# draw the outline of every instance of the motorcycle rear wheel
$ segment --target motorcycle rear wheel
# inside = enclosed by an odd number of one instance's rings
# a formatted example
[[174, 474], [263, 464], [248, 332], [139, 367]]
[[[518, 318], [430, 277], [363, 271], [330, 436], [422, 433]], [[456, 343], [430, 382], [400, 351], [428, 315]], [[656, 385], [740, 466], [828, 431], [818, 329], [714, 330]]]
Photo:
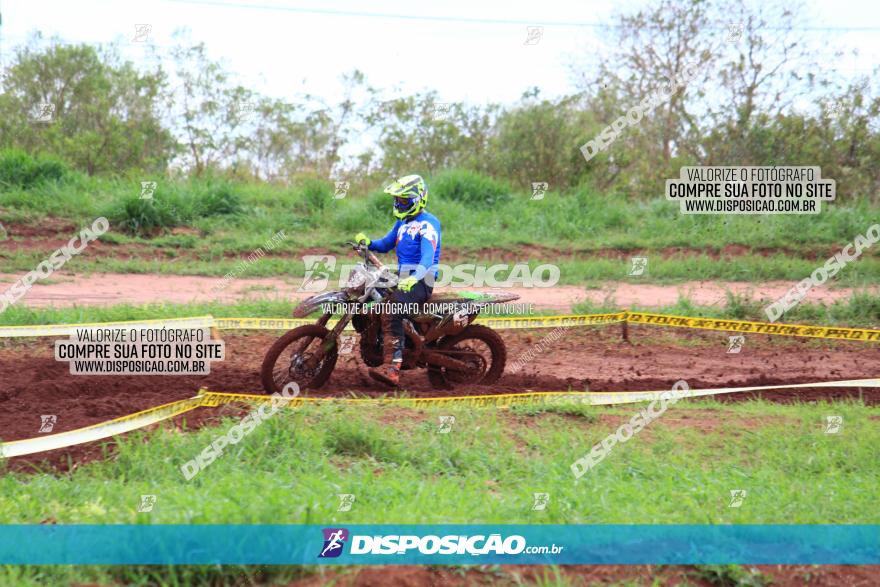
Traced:
[[[485, 385], [492, 384], [498, 381], [503, 374], [506, 362], [506, 347], [503, 340], [497, 332], [483, 325], [469, 325], [458, 334], [448, 337], [444, 337], [437, 346], [437, 350], [462, 351], [478, 352], [480, 365], [475, 360], [473, 364], [485, 373], [477, 381], [467, 381], [465, 383]], [[434, 388], [441, 389], [450, 389], [454, 386], [462, 383], [460, 374], [443, 367], [433, 366], [428, 366], [428, 378]], [[488, 347], [488, 353], [480, 353], [474, 347], [479, 348], [477, 342]]]

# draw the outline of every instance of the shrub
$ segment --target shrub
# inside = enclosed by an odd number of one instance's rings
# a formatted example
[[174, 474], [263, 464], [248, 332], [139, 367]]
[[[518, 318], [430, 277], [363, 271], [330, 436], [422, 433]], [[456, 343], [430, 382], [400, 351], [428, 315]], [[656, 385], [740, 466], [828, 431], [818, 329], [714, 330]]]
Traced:
[[330, 183], [319, 179], [310, 178], [303, 181], [299, 190], [299, 195], [300, 201], [299, 206], [304, 213], [313, 214], [323, 211], [327, 204], [333, 198], [334, 190]]
[[368, 202], [367, 206], [373, 216], [379, 216], [383, 218], [389, 218], [393, 219], [392, 212], [393, 200], [391, 196], [380, 191], [373, 191], [368, 196]]
[[468, 170], [448, 170], [440, 173], [429, 182], [429, 202], [435, 199], [446, 199], [479, 206], [490, 206], [510, 200], [510, 190], [506, 185], [487, 176]]
[[62, 180], [68, 172], [66, 165], [60, 160], [47, 156], [40, 156], [34, 157], [19, 149], [7, 149], [0, 151], [0, 189], [15, 187], [27, 189], [46, 182]]
[[194, 203], [194, 210], [196, 215], [202, 217], [239, 214], [244, 209], [241, 198], [232, 185], [224, 183], [222, 184], [209, 184], [205, 190], [198, 194]]
[[137, 196], [130, 196], [118, 202], [109, 212], [107, 216], [114, 228], [131, 234], [142, 235], [153, 233], [159, 229], [169, 229], [179, 225], [179, 220], [174, 213], [176, 209], [153, 200], [143, 199]]

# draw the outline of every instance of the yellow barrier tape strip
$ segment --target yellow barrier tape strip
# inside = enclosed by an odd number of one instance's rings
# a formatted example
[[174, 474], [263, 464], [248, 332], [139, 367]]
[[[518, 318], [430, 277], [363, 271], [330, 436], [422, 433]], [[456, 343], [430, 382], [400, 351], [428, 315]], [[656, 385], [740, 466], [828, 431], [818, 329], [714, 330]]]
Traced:
[[59, 449], [107, 438], [149, 426], [192, 410], [201, 406], [203, 399], [200, 395], [192, 398], [173, 402], [105, 422], [74, 430], [29, 439], [7, 442], [0, 445], [0, 456], [8, 458]]
[[737, 320], [702, 318], [638, 312], [627, 312], [626, 321], [629, 323], [679, 327], [748, 333], [850, 340], [875, 341], [880, 341], [880, 330], [836, 327], [783, 324]]
[[0, 326], [0, 338], [11, 337], [65, 336], [74, 334], [77, 328], [109, 328], [113, 329], [134, 328], [141, 326], [155, 327], [160, 326], [171, 328], [210, 328], [215, 326], [215, 319], [211, 316], [158, 319], [97, 323], [60, 324], [52, 325], [22, 326]]
[[[301, 326], [315, 323], [315, 319], [264, 318], [236, 317], [229, 318], [215, 318], [215, 324], [218, 329], [223, 330], [289, 330]], [[327, 324], [328, 328], [332, 328], [337, 322], [337, 320], [332, 320]], [[354, 330], [350, 323], [345, 330]]]
[[501, 317], [495, 318], [478, 316], [476, 323], [497, 329], [521, 329], [567, 327], [597, 325], [624, 322], [626, 312], [618, 312], [616, 313], [576, 315], [544, 316], [518, 317]]
[[[567, 326], [578, 326], [595, 325], [622, 322], [625, 316], [625, 311], [615, 313], [580, 315], [541, 316], [501, 317], [490, 317], [482, 316], [477, 318], [476, 323], [497, 329], [516, 329], [549, 328]], [[287, 330], [301, 326], [314, 323], [315, 319], [261, 318], [237, 317], [215, 318], [215, 323], [218, 329], [241, 330]], [[336, 324], [338, 320], [331, 320], [326, 327], [331, 328]], [[350, 323], [345, 330], [354, 330]]]
[[[201, 407], [215, 407], [236, 402], [255, 403], [269, 403], [274, 399], [270, 395], [214, 392], [202, 390], [196, 397], [174, 402], [80, 429], [34, 438], [0, 444], [0, 456], [9, 458], [64, 448], [107, 438], [154, 424]], [[657, 400], [670, 390], [654, 391], [612, 392], [540, 392], [487, 395], [414, 398], [351, 398], [315, 397], [279, 398], [291, 407], [327, 403], [389, 405], [401, 406], [440, 405], [507, 407], [512, 405], [541, 403], [550, 404], [579, 403], [598, 406], [624, 404]], [[695, 390], [676, 392], [678, 398], [697, 397], [729, 393], [821, 387], [857, 387], [880, 388], [880, 378], [842, 381]]]
[[[660, 399], [662, 394], [671, 392], [669, 390], [652, 391], [598, 392], [535, 392], [466, 396], [429, 397], [423, 398], [355, 398], [313, 397], [279, 398], [293, 408], [309, 404], [333, 403], [386, 405], [423, 405], [454, 404], [473, 406], [506, 406], [518, 404], [549, 403], [555, 404], [566, 403], [579, 403], [591, 405], [613, 405], [652, 401]], [[876, 388], [880, 387], [880, 379], [862, 379], [844, 381], [720, 388], [676, 391], [676, 396], [680, 398], [694, 397], [743, 392], [824, 387], [861, 387]], [[273, 397], [262, 394], [229, 393], [205, 391], [203, 406], [217, 406], [236, 402], [269, 403]]]
[[753, 386], [680, 391], [663, 390], [659, 391], [609, 392], [589, 392], [589, 405], [616, 405], [660, 400], [663, 393], [672, 393], [679, 398], [703, 397], [707, 396], [734, 393], [807, 388], [828, 387], [853, 387], [880, 388], [880, 379], [861, 379], [840, 381], [797, 384], [788, 384], [764, 386]]
[[[751, 321], [693, 317], [639, 312], [619, 312], [617, 313], [550, 316], [506, 317], [479, 317], [475, 322], [499, 330], [568, 327], [609, 324], [623, 322], [642, 325], [667, 326], [758, 334], [806, 337], [829, 339], [880, 342], [880, 330], [873, 329], [783, 324]], [[206, 317], [146, 320], [121, 322], [0, 327], [0, 337], [49, 336], [62, 336], [72, 334], [76, 328], [89, 327], [120, 328], [141, 326], [163, 325], [168, 327], [199, 328], [210, 327], [231, 330], [287, 330], [315, 322], [311, 319], [263, 318], [238, 317], [226, 318]], [[327, 326], [331, 328], [338, 322], [332, 319]], [[350, 323], [345, 329], [352, 332], [353, 328]]]
[[[626, 311], [615, 313], [575, 315], [515, 317], [479, 317], [475, 322], [498, 330], [566, 327], [608, 324], [622, 322], [660, 326], [668, 326], [759, 334], [808, 337], [843, 340], [856, 340], [880, 342], [880, 330], [822, 326], [797, 325], [750, 321], [694, 317]], [[226, 329], [285, 330], [315, 322], [308, 319], [259, 318], [217, 318], [217, 328]], [[328, 327], [332, 328], [336, 321], [329, 321]], [[353, 330], [349, 324], [346, 330]]]

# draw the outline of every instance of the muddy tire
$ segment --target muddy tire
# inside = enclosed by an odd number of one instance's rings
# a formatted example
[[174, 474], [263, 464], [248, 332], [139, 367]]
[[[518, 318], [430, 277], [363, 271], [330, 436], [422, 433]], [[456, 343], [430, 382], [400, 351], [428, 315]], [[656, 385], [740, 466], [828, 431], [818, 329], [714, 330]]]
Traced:
[[[485, 371], [483, 375], [479, 380], [465, 382], [469, 384], [489, 385], [498, 381], [503, 374], [506, 363], [506, 347], [504, 341], [497, 332], [485, 326], [479, 325], [470, 325], [456, 335], [443, 338], [437, 346], [438, 350], [449, 350], [470, 348], [476, 343], [480, 343], [488, 349], [488, 357], [481, 353], [483, 363], [482, 367]], [[441, 389], [451, 389], [456, 385], [461, 384], [455, 372], [448, 372], [444, 367], [428, 366], [428, 378], [434, 388]]]
[[[327, 350], [321, 361], [314, 365], [309, 365], [308, 360], [331, 333], [325, 327], [315, 324], [298, 327], [288, 332], [277, 340], [266, 353], [261, 368], [261, 380], [266, 394], [280, 393], [288, 383], [295, 382], [302, 389], [316, 389], [325, 384], [333, 371], [338, 357], [338, 350], [335, 342], [332, 349]], [[295, 352], [306, 338], [312, 338], [303, 354], [294, 356]]]

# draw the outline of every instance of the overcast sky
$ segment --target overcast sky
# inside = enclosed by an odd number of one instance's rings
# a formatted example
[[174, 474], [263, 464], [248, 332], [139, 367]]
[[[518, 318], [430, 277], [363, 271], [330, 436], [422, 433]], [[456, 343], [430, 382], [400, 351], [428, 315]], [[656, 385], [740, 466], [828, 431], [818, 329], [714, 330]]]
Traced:
[[[406, 93], [436, 88], [442, 101], [513, 102], [529, 87], [538, 86], [545, 98], [573, 91], [568, 65], [573, 60], [594, 63], [602, 46], [593, 23], [608, 23], [614, 11], [644, 4], [635, 0], [532, 1], [528, 2], [455, 0], [433, 3], [418, 3], [389, 0], [354, 1], [260, 0], [254, 2], [223, 0], [148, 0], [126, 1], [96, 0], [0, 0], [3, 59], [13, 46], [22, 44], [33, 30], [71, 42], [102, 43], [121, 40], [124, 56], [141, 63], [145, 44], [134, 41], [136, 23], [151, 26], [147, 42], [163, 47], [172, 45], [172, 32], [187, 27], [194, 42], [204, 41], [212, 57], [221, 60], [246, 86], [280, 99], [307, 92], [332, 100], [338, 96], [340, 75], [355, 68], [362, 69], [371, 85], [390, 91], [401, 87]], [[818, 27], [877, 27], [860, 31], [810, 31], [809, 36], [827, 46], [858, 47], [862, 55], [827, 65], [851, 72], [868, 73], [873, 65], [880, 63], [880, 3], [875, 0], [815, 0], [808, 5]], [[529, 25], [543, 27], [537, 42], [526, 43]]]

